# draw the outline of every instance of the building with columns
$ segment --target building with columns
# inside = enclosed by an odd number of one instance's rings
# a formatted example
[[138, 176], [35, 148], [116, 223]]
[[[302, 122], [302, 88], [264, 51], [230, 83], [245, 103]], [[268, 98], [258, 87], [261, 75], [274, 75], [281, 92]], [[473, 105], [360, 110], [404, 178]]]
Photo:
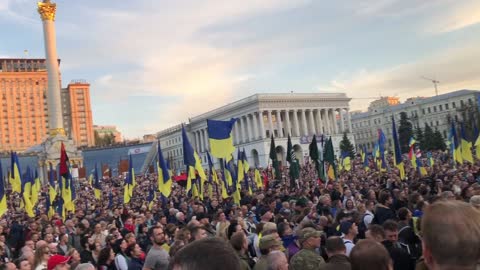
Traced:
[[[288, 133], [292, 135], [292, 143], [301, 164], [308, 155], [308, 146], [314, 133], [319, 138], [323, 136], [331, 137], [338, 156], [338, 146], [344, 132], [348, 133], [353, 144], [353, 135], [351, 135], [351, 122], [349, 110], [349, 98], [343, 93], [289, 93], [287, 94], [256, 94], [202, 114], [190, 118], [188, 123], [184, 124], [187, 130], [190, 141], [202, 160], [203, 164], [207, 165], [206, 152], [210, 150], [207, 129], [207, 119], [226, 120], [237, 117], [232, 133], [235, 148], [245, 149], [248, 160], [252, 166], [265, 167], [269, 165], [270, 136], [274, 135], [278, 160], [285, 164]], [[181, 134], [181, 124], [177, 126], [158, 132], [157, 136], [160, 140], [163, 154], [174, 169], [183, 170], [183, 154]], [[318, 147], [322, 148], [321, 138], [319, 140]], [[147, 158], [146, 162], [153, 162]], [[157, 150], [152, 147], [152, 152]]]
[[427, 123], [434, 130], [439, 130], [445, 139], [448, 139], [450, 127], [449, 119], [455, 119], [455, 121], [461, 121], [461, 114], [466, 108], [475, 109], [480, 109], [480, 91], [464, 89], [431, 97], [416, 97], [407, 99], [404, 103], [399, 103], [398, 98], [384, 97], [371, 103], [367, 112], [362, 112], [352, 113], [352, 122], [354, 135], [357, 149], [363, 149], [364, 145], [370, 152], [378, 139], [377, 129], [382, 129], [387, 139], [387, 145], [391, 150], [393, 146], [392, 135], [392, 126], [391, 117], [394, 116], [397, 126], [397, 130], [400, 122], [400, 112], [406, 112], [412, 124], [414, 129], [419, 128], [424, 129]]

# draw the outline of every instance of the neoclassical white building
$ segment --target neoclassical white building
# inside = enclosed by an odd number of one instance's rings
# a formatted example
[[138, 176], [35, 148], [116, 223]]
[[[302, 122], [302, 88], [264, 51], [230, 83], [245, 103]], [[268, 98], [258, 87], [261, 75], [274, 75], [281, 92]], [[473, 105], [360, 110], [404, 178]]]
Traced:
[[368, 150], [372, 150], [378, 138], [377, 130], [382, 129], [387, 139], [387, 147], [392, 148], [392, 126], [391, 117], [394, 116], [397, 125], [399, 125], [401, 112], [406, 112], [414, 128], [424, 128], [426, 123], [434, 130], [439, 130], [445, 139], [448, 139], [450, 127], [448, 120], [450, 118], [460, 122], [462, 109], [467, 106], [480, 108], [480, 91], [464, 89], [431, 97], [421, 97], [409, 98], [403, 103], [398, 103], [398, 97], [396, 104], [392, 105], [392, 98], [385, 97], [371, 103], [367, 112], [352, 113], [353, 134], [354, 133], [357, 150], [366, 146]]
[[[302, 163], [308, 154], [308, 148], [312, 135], [316, 134], [319, 148], [322, 148], [322, 135], [332, 137], [334, 146], [338, 155], [338, 145], [345, 131], [353, 143], [353, 139], [349, 109], [349, 98], [343, 93], [290, 93], [286, 94], [256, 94], [194, 117], [190, 118], [188, 123], [184, 124], [187, 130], [191, 143], [201, 158], [204, 166], [207, 166], [206, 151], [210, 149], [207, 131], [207, 119], [226, 120], [237, 117], [232, 133], [235, 146], [239, 149], [245, 149], [250, 166], [266, 167], [269, 163], [270, 137], [273, 133], [275, 140], [277, 156], [281, 162], [285, 164], [288, 133], [292, 135], [292, 142], [297, 156]], [[159, 132], [157, 136], [160, 140], [164, 156], [169, 159], [172, 167], [178, 170], [184, 170], [181, 131], [181, 124]], [[157, 150], [152, 148], [152, 152], [147, 158], [146, 163], [150, 163]], [[218, 161], [214, 160], [218, 169]]]

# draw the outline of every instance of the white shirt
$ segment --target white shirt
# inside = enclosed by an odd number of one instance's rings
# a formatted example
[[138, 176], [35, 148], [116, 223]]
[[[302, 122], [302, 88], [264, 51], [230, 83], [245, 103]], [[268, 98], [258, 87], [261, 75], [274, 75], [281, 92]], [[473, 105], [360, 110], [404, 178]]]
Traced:
[[371, 211], [367, 210], [366, 210], [363, 220], [364, 223], [367, 228], [368, 228], [368, 227], [371, 223], [374, 217], [374, 215]]
[[348, 256], [349, 257], [352, 250], [355, 245], [352, 240], [345, 239], [343, 235], [342, 238], [342, 239], [345, 245], [346, 249], [346, 256]]

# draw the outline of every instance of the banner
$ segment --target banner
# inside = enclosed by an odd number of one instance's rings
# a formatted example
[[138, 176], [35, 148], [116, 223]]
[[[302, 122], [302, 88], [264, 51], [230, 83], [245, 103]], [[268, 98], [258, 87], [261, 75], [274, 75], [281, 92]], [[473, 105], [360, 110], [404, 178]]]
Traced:
[[145, 146], [141, 147], [133, 148], [129, 149], [128, 154], [129, 155], [135, 155], [139, 154], [148, 153], [151, 147], [152, 146]]

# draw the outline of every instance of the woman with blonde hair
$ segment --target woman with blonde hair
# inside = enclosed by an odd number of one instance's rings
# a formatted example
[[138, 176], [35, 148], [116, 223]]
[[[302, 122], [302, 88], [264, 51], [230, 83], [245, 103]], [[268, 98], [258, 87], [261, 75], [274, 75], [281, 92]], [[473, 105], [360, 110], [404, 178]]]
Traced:
[[70, 257], [69, 264], [71, 269], [75, 269], [80, 263], [81, 259], [80, 254], [75, 248], [70, 248], [66, 255], [69, 257]]
[[38, 248], [35, 250], [34, 261], [33, 269], [36, 270], [43, 270], [47, 269], [47, 262], [51, 255], [51, 252], [48, 246], [44, 246], [40, 248]]

